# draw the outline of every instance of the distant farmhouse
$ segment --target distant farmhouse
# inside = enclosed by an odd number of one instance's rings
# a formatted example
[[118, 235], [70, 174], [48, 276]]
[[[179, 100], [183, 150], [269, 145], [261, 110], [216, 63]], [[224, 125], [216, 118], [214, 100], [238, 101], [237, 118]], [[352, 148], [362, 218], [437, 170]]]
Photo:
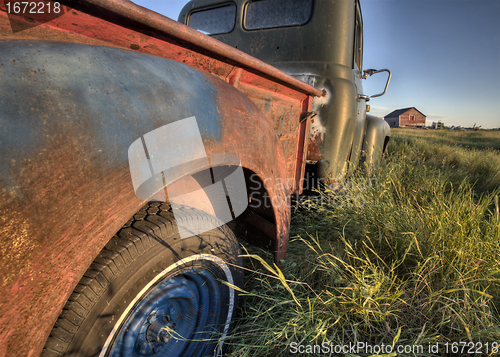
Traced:
[[414, 107], [409, 108], [398, 109], [385, 116], [384, 118], [388, 123], [392, 127], [396, 128], [411, 127], [425, 127], [426, 116]]

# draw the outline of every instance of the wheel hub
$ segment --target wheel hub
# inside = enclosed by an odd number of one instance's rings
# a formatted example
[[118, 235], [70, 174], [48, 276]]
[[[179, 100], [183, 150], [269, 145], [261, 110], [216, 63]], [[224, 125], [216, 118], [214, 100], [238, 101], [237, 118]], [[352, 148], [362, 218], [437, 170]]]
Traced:
[[171, 336], [169, 331], [173, 330], [173, 326], [170, 322], [167, 316], [162, 316], [159, 318], [149, 326], [147, 334], [148, 338], [148, 341], [153, 342], [168, 342]]
[[202, 355], [217, 339], [213, 340], [219, 330], [215, 326], [222, 307], [221, 303], [222, 292], [215, 276], [209, 270], [194, 268], [190, 268], [176, 275], [163, 280], [139, 299], [118, 333], [112, 347], [107, 356], [111, 357], [170, 356], [190, 355], [194, 353]]

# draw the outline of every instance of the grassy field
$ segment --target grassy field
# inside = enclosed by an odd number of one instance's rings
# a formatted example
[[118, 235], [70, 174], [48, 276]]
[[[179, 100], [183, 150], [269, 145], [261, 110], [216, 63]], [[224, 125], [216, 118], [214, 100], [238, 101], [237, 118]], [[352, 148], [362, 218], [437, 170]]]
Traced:
[[498, 197], [500, 193], [500, 132], [460, 132], [400, 129], [392, 131], [392, 138], [377, 181], [367, 181], [359, 175], [346, 182], [340, 194], [323, 189], [318, 196], [294, 208], [289, 251], [281, 271], [272, 266], [270, 254], [253, 249], [244, 260], [247, 268], [245, 290], [242, 294], [242, 313], [234, 334], [227, 342], [232, 348], [231, 356], [343, 355], [348, 356], [427, 356], [462, 355], [472, 351], [491, 354], [500, 341], [500, 223]]
[[397, 137], [414, 138], [412, 139], [423, 138], [429, 143], [436, 144], [444, 144], [452, 146], [458, 146], [465, 148], [482, 150], [489, 149], [500, 150], [500, 130], [493, 130], [489, 131], [485, 130], [473, 131], [468, 131], [456, 130], [452, 131], [448, 130], [416, 130], [396, 129], [392, 129], [392, 133]]

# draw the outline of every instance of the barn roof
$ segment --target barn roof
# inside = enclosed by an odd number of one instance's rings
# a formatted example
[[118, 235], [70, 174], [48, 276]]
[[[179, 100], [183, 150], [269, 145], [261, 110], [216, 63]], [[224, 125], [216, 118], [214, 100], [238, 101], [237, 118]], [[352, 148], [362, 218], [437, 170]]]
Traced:
[[425, 117], [426, 117], [424, 114], [414, 107], [407, 107], [409, 108], [399, 109], [394, 111], [386, 115], [384, 118], [393, 117], [398, 117], [406, 112], [411, 109], [415, 109], [416, 110]]

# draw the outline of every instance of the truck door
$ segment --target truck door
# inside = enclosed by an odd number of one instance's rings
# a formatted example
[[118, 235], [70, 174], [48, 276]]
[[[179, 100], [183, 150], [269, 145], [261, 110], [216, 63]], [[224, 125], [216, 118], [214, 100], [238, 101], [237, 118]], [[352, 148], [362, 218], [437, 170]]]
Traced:
[[349, 158], [348, 174], [352, 174], [359, 162], [360, 151], [362, 146], [362, 142], [366, 126], [366, 103], [369, 99], [363, 92], [362, 80], [363, 40], [363, 30], [361, 13], [358, 1], [355, 8], [355, 19], [353, 59], [353, 74], [357, 92], [357, 109], [356, 126], [351, 151]]

